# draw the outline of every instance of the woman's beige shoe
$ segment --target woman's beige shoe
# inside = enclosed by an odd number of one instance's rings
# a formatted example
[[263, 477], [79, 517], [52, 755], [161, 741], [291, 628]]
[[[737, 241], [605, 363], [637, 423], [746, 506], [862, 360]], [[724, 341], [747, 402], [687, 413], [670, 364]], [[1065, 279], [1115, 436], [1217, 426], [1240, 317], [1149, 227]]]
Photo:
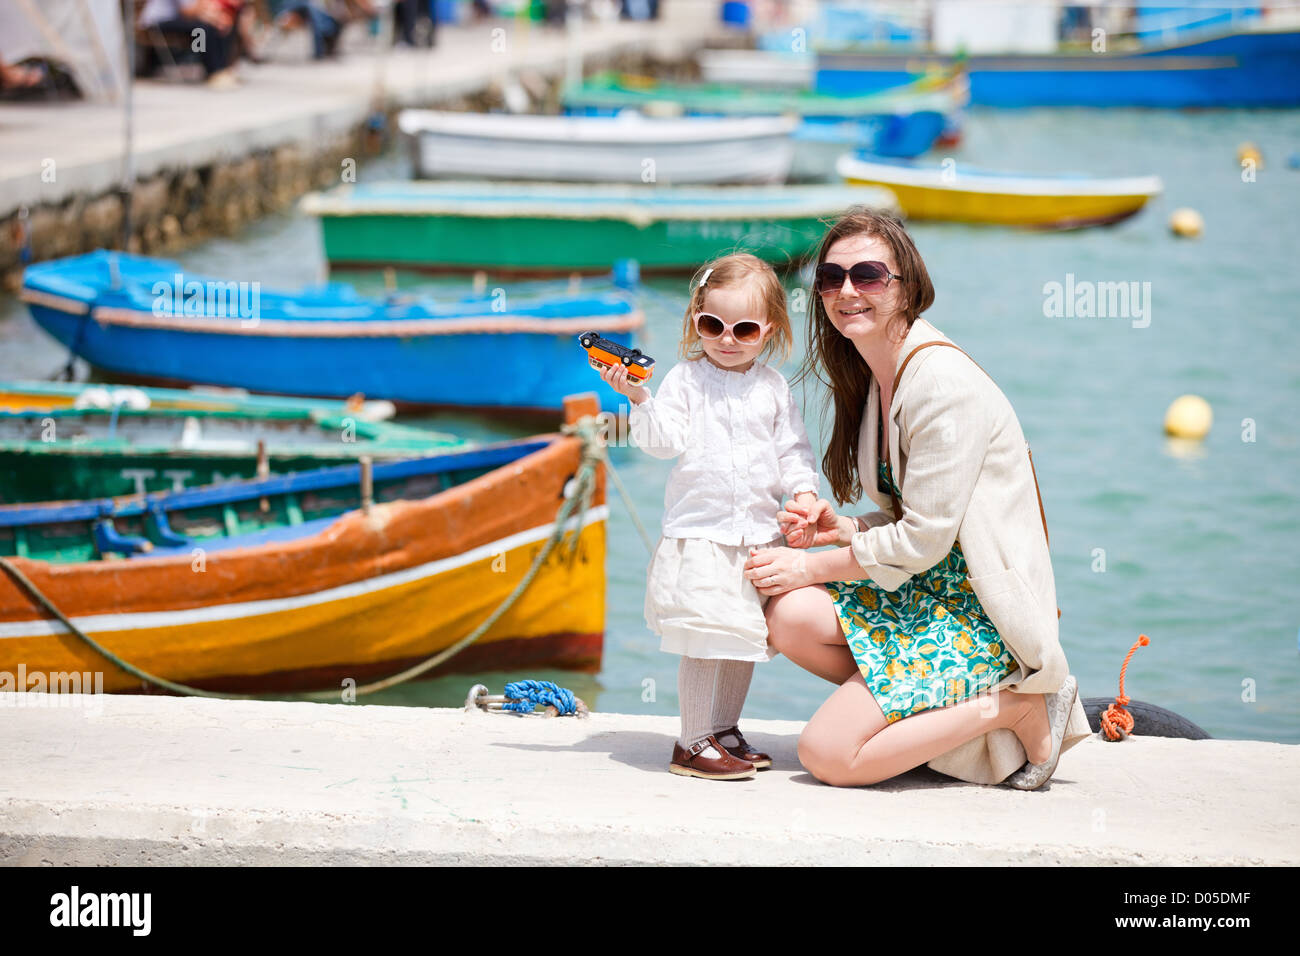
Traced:
[[1047, 695], [1047, 710], [1052, 739], [1051, 757], [1045, 762], [1040, 764], [1026, 763], [1021, 769], [1011, 774], [1005, 782], [1013, 788], [1024, 790], [1040, 789], [1052, 776], [1058, 763], [1065, 729], [1077, 695], [1077, 681], [1072, 675], [1067, 677], [1057, 694]]

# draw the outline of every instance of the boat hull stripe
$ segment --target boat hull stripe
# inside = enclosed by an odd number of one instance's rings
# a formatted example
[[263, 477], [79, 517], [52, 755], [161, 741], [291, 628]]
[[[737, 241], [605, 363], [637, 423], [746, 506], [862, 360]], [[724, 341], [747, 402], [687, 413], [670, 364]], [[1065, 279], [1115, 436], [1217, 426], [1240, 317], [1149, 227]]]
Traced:
[[[326, 589], [322, 591], [279, 598], [224, 605], [213, 605], [189, 609], [81, 616], [72, 619], [77, 626], [90, 634], [185, 626], [191, 624], [236, 620], [324, 604], [395, 587], [480, 561], [548, 538], [554, 527], [552, 523], [518, 532], [462, 553], [391, 573]], [[0, 639], [26, 638], [68, 633], [61, 621], [42, 620], [0, 623]], [[608, 519], [608, 505], [600, 505], [589, 508], [582, 522], [583, 528]], [[570, 518], [568, 529], [574, 529], [577, 522]]]

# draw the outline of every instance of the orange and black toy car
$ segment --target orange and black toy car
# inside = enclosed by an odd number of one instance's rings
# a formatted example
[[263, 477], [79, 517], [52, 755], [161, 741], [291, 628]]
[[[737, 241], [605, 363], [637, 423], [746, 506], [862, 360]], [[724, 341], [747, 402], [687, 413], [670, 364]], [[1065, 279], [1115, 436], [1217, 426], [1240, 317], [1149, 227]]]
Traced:
[[636, 348], [631, 348], [601, 337], [595, 332], [588, 331], [578, 336], [580, 344], [587, 351], [590, 365], [594, 368], [603, 370], [620, 363], [627, 368], [629, 381], [640, 386], [653, 375], [654, 360]]

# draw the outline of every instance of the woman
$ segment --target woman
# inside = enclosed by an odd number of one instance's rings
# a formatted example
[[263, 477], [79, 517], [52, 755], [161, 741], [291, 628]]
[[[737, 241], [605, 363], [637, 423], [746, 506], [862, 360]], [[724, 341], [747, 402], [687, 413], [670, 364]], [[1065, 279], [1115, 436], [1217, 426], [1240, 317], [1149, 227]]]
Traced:
[[838, 515], [825, 499], [806, 509], [787, 502], [783, 528], [816, 524], [815, 545], [837, 544], [839, 549], [809, 553], [783, 547], [753, 552], [745, 572], [768, 600], [769, 644], [809, 671], [840, 686], [808, 723], [799, 740], [799, 760], [818, 780], [838, 786], [879, 782], [923, 764], [966, 781], [1036, 789], [1051, 777], [1060, 754], [1091, 733], [1058, 637], [1054, 580], [1037, 486], [1023, 433], [1007, 399], [978, 365], [919, 315], [933, 303], [933, 286], [913, 242], [898, 220], [855, 207], [830, 228], [819, 247], [805, 373], [828, 377], [835, 419], [822, 468], [840, 504], [867, 494], [880, 509], [857, 519]]

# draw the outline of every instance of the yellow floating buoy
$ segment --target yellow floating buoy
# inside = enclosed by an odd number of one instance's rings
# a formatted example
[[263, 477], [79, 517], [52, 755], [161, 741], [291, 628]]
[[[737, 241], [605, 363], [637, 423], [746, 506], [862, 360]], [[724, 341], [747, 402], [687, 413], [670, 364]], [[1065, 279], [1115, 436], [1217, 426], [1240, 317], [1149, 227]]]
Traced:
[[1255, 169], [1263, 169], [1263, 161], [1261, 152], [1256, 145], [1252, 142], [1247, 141], [1240, 144], [1237, 150], [1237, 159], [1239, 165], [1249, 160], [1253, 161]]
[[1174, 236], [1193, 238], [1198, 237], [1202, 234], [1204, 227], [1204, 221], [1201, 215], [1196, 210], [1186, 207], [1175, 210], [1171, 215], [1169, 222], [1169, 227]]
[[1175, 399], [1168, 408], [1164, 422], [1165, 433], [1178, 438], [1202, 440], [1211, 429], [1213, 417], [1212, 408], [1206, 400], [1196, 395], [1186, 394]]

